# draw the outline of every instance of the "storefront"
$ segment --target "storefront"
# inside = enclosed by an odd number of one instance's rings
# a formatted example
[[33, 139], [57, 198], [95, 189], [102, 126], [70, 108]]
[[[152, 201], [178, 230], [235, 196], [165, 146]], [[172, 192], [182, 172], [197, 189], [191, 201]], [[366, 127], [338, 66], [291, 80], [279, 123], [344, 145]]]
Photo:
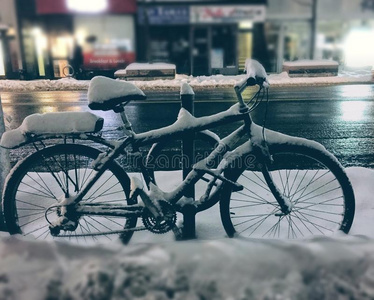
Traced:
[[258, 2], [249, 4], [236, 4], [234, 0], [229, 3], [223, 1], [213, 2], [208, 5], [189, 5], [185, 2], [177, 4], [148, 4], [139, 8], [138, 12], [139, 34], [139, 49], [146, 49], [139, 55], [144, 61], [161, 62], [170, 62], [176, 64], [177, 73], [181, 73], [197, 75], [223, 74], [230, 75], [237, 74], [243, 70], [245, 59], [249, 57], [261, 58], [254, 53], [253, 38], [261, 40], [262, 31], [257, 29], [259, 24], [264, 25], [266, 8], [263, 0], [262, 4]]
[[339, 62], [342, 68], [370, 68], [374, 67], [374, 0], [331, 0], [328, 2], [325, 0], [320, 5], [324, 6], [319, 8], [318, 35], [316, 49], [316, 58], [333, 59]]
[[[192, 41], [193, 48], [191, 57], [192, 59], [191, 68], [193, 74], [201, 75], [206, 74], [218, 74], [233, 75], [244, 69], [244, 65], [245, 59], [253, 56], [252, 46], [253, 34], [253, 29], [256, 24], [265, 22], [265, 5], [222, 5], [196, 6], [190, 7], [191, 15]], [[206, 40], [206, 43], [201, 42]]]
[[[34, 15], [20, 7], [22, 23], [22, 40], [24, 52], [26, 78], [59, 78], [74, 74], [78, 78], [88, 78], [100, 74], [112, 76], [115, 71], [135, 61], [135, 28], [136, 0], [82, 0], [78, 1], [68, 0], [36, 0], [33, 7]], [[67, 65], [72, 66], [67, 69]], [[18, 3], [26, 1], [22, 0]]]
[[[268, 6], [266, 26], [267, 47], [270, 59], [270, 72], [281, 72], [283, 62], [299, 59], [332, 59], [338, 62], [342, 66], [360, 67], [374, 65], [374, 24], [374, 0], [320, 0], [307, 3], [291, 0], [268, 0]], [[314, 49], [312, 43], [312, 26], [313, 18], [315, 18], [316, 26], [315, 36], [316, 40]], [[316, 5], [316, 12], [314, 17], [312, 2]]]
[[310, 51], [311, 35], [312, 5], [312, 0], [305, 4], [292, 0], [285, 0], [281, 1], [277, 0], [269, 0], [268, 5], [267, 18], [265, 28], [267, 43], [267, 48], [270, 62], [268, 70], [270, 72], [276, 72], [278, 73], [282, 71], [282, 65], [284, 61], [292, 61], [298, 59], [309, 59], [311, 55]]
[[0, 1], [0, 79], [4, 78], [11, 79], [17, 78], [18, 74], [19, 64], [19, 50], [18, 41], [16, 37], [16, 30], [17, 26], [15, 9], [14, 2], [15, 1], [9, 0], [5, 1]]

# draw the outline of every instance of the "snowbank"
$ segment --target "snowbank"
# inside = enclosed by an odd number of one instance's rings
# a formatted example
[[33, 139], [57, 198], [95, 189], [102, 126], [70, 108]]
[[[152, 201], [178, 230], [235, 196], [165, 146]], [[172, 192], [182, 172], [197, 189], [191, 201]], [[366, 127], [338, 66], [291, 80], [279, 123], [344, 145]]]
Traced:
[[[246, 75], [226, 76], [222, 75], [202, 76], [195, 77], [191, 76], [177, 74], [175, 79], [169, 80], [137, 81], [132, 81], [139, 89], [149, 90], [166, 89], [179, 90], [182, 83], [189, 83], [193, 89], [208, 89], [220, 87], [233, 87], [244, 79]], [[359, 72], [348, 71], [341, 73], [337, 76], [327, 77], [314, 77], [290, 78], [286, 72], [279, 74], [272, 74], [267, 77], [271, 86], [304, 85], [324, 85], [333, 84], [356, 83], [373, 83], [373, 78], [370, 70], [363, 70]], [[6, 80], [0, 80], [0, 91], [42, 91], [65, 90], [87, 90], [90, 82], [87, 80], [61, 79], [59, 80], [40, 80], [28, 81]]]
[[343, 237], [339, 239], [318, 238], [302, 242], [249, 240], [243, 239], [225, 239], [216, 241], [167, 243], [156, 245], [145, 244], [125, 247], [114, 244], [109, 247], [86, 248], [57, 243], [36, 242], [13, 238], [5, 238], [0, 241], [0, 293], [8, 299], [125, 299], [160, 300], [173, 299], [177, 300], [222, 299], [336, 299], [374, 299], [374, 241], [361, 237]]
[[0, 91], [48, 91], [69, 90], [84, 90], [88, 89], [89, 84], [90, 80], [76, 80], [72, 78], [65, 78], [57, 80], [34, 80], [30, 81], [10, 80], [0, 80]]

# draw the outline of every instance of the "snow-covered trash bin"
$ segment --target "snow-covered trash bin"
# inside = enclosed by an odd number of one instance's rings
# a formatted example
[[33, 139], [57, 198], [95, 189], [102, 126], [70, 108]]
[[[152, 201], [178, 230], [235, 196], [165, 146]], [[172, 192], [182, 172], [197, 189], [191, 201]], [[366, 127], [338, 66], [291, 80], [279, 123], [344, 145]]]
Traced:
[[295, 60], [297, 61], [283, 62], [283, 72], [287, 72], [290, 77], [318, 77], [333, 76], [337, 76], [338, 74], [339, 63], [335, 61], [329, 60]]
[[160, 63], [133, 63], [129, 65], [124, 69], [114, 72], [114, 76], [117, 78], [129, 80], [146, 80], [169, 79], [174, 79], [176, 74], [176, 64]]

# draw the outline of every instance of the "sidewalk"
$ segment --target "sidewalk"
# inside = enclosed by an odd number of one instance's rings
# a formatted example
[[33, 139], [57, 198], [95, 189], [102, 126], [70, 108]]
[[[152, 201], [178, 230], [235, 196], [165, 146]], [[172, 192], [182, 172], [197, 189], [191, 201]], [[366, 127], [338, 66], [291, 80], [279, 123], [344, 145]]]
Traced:
[[[135, 81], [130, 81], [142, 89], [151, 90], [179, 90], [182, 83], [187, 82], [196, 90], [233, 87], [237, 83], [243, 79], [245, 75], [227, 76], [222, 75], [202, 76], [195, 77], [186, 75], [181, 75], [177, 74], [175, 79], [171, 80]], [[271, 86], [311, 86], [326, 85], [349, 84], [370, 84], [374, 83], [373, 76], [370, 70], [363, 70], [359, 72], [340, 72], [338, 76], [324, 77], [306, 77], [290, 78], [286, 72], [278, 74], [269, 74], [269, 80]], [[57, 80], [35, 80], [31, 81], [9, 80], [0, 80], [0, 91], [15, 91], [19, 92], [38, 91], [44, 91], [87, 90], [89, 85], [90, 80], [79, 80], [65, 78]]]

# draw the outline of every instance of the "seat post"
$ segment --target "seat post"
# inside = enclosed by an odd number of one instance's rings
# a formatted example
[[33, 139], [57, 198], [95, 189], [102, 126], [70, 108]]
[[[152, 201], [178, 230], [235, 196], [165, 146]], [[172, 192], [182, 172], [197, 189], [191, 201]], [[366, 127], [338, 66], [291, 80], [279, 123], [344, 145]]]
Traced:
[[115, 113], [120, 113], [121, 119], [124, 126], [123, 125], [123, 129], [126, 135], [131, 135], [134, 133], [132, 127], [132, 125], [128, 119], [128, 118], [125, 111], [124, 105], [119, 105], [121, 106], [117, 106], [113, 109]]

